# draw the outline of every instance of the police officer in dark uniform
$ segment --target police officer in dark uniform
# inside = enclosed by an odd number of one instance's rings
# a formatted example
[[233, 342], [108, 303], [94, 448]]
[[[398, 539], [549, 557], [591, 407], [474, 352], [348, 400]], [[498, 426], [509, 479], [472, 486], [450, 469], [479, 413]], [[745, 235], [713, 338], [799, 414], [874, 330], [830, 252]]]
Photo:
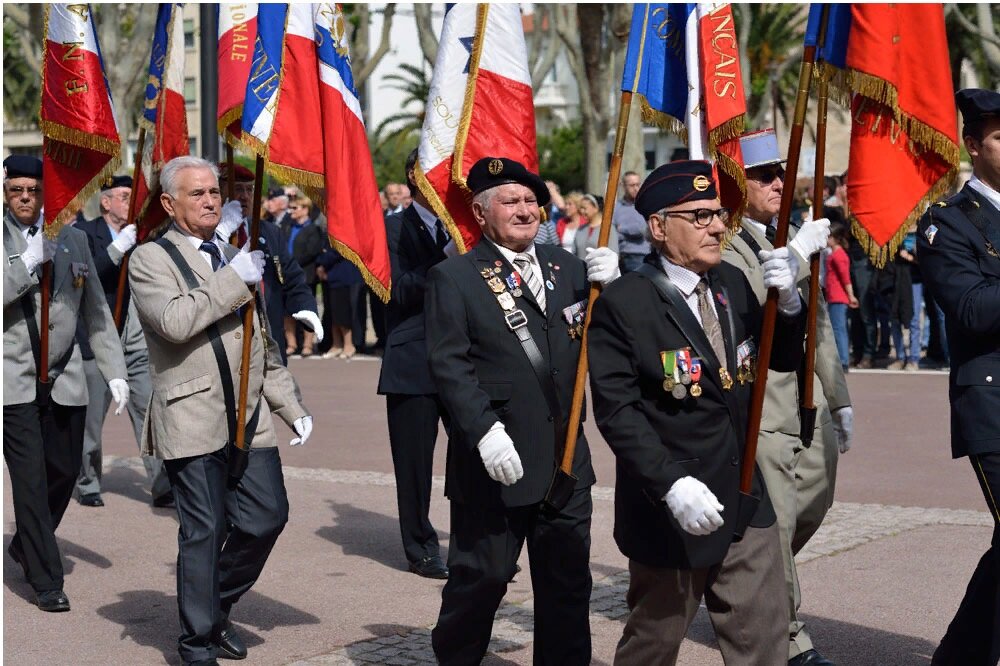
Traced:
[[551, 198], [544, 182], [518, 162], [503, 158], [484, 158], [472, 166], [466, 179], [473, 195], [472, 211], [484, 234], [474, 250], [439, 263], [427, 273], [426, 338], [430, 368], [439, 395], [451, 417], [445, 494], [451, 499], [451, 537], [448, 556], [449, 578], [442, 593], [442, 607], [431, 641], [440, 664], [479, 664], [486, 653], [495, 613], [505, 593], [523, 545], [527, 543], [535, 601], [534, 663], [567, 666], [590, 664], [589, 600], [592, 581], [589, 568], [591, 501], [590, 487], [595, 481], [589, 450], [581, 428], [573, 466], [576, 482], [567, 483], [568, 497], [559, 510], [541, 510], [559, 458], [565, 420], [569, 413], [580, 346], [579, 324], [586, 306], [588, 278], [606, 283], [618, 275], [618, 256], [606, 248], [589, 254], [587, 265], [559, 247], [534, 243], [540, 222], [540, 210]]
[[989, 90], [965, 89], [955, 95], [964, 119], [963, 140], [973, 163], [973, 176], [959, 193], [932, 206], [918, 222], [917, 254], [925, 284], [944, 311], [951, 364], [950, 382], [952, 456], [956, 458], [968, 456], [995, 522], [991, 548], [982, 557], [970, 581], [964, 598], [932, 660], [933, 666], [996, 665], [1000, 659], [1000, 227], [1000, 94]]

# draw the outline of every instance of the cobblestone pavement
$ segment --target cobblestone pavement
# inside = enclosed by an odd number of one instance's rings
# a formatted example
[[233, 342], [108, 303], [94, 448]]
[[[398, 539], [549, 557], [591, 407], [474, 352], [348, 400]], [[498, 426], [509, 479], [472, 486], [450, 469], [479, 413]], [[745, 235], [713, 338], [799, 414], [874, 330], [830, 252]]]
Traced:
[[[977, 527], [990, 528], [993, 522], [988, 513], [979, 511], [835, 502], [821, 528], [797, 557], [800, 564], [853, 549], [868, 543], [916, 529], [937, 526]], [[430, 626], [406, 632], [355, 642], [329, 653], [292, 662], [293, 666], [309, 666], [323, 664], [385, 664], [390, 666], [435, 663], [430, 641]], [[533, 608], [532, 599], [518, 603], [504, 603], [497, 613], [490, 650], [495, 656], [524, 648], [532, 640]], [[628, 584], [628, 572], [618, 572], [604, 576], [595, 576], [591, 604], [591, 621], [622, 621], [628, 612], [624, 602]], [[287, 467], [283, 468], [286, 479], [317, 481], [339, 484], [377, 486], [395, 486], [394, 476], [388, 473]], [[109, 457], [104, 460], [106, 468], [125, 467], [141, 470], [139, 459], [132, 457]], [[613, 488], [594, 486], [592, 495], [596, 501], [613, 502]], [[434, 487], [443, 486], [443, 477], [434, 477]]]

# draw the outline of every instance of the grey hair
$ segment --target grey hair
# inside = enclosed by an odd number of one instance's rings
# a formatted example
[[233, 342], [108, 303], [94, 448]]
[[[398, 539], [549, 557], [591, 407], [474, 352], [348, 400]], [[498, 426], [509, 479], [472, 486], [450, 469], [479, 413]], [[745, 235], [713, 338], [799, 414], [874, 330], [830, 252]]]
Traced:
[[186, 169], [197, 168], [209, 169], [218, 180], [219, 172], [217, 165], [209, 161], [197, 156], [186, 155], [174, 158], [168, 162], [162, 169], [159, 176], [160, 186], [163, 192], [173, 197], [177, 195], [178, 179], [180, 172]]
[[482, 208], [484, 213], [489, 211], [497, 187], [492, 187], [475, 194], [472, 200], [473, 204], [479, 204]]

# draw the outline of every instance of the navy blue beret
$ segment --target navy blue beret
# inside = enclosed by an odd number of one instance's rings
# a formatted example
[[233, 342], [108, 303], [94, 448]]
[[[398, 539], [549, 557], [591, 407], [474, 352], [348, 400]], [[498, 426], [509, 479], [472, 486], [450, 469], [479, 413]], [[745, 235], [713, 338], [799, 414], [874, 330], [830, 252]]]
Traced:
[[26, 177], [40, 179], [42, 178], [42, 161], [36, 157], [25, 155], [10, 154], [3, 162], [5, 173], [5, 178]]

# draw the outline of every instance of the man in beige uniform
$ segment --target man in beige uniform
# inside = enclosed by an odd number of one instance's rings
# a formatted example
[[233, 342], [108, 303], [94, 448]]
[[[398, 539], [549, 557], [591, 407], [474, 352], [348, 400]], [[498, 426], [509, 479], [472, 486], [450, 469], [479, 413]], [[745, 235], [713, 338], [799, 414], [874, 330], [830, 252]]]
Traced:
[[149, 350], [152, 394], [143, 430], [143, 451], [163, 459], [174, 494], [179, 521], [178, 600], [182, 629], [178, 649], [184, 664], [215, 664], [218, 655], [239, 659], [246, 656], [246, 648], [227, 622], [230, 609], [257, 579], [287, 519], [288, 507], [271, 414], [278, 415], [299, 434], [292, 444], [304, 443], [312, 429], [312, 418], [300, 404], [294, 380], [283, 364], [258, 310], [251, 349], [246, 417], [248, 441], [253, 441], [247, 468], [238, 484], [230, 477], [229, 462], [235, 430], [235, 401], [233, 387], [239, 387], [243, 328], [238, 311], [252, 300], [250, 288], [262, 279], [263, 252], [240, 250], [214, 240], [222, 206], [216, 166], [200, 158], [185, 156], [170, 161], [160, 174], [161, 202], [174, 223], [161, 240], [138, 246], [128, 267], [132, 291]]
[[[801, 601], [794, 556], [818, 529], [833, 500], [838, 456], [850, 447], [853, 416], [849, 393], [839, 359], [824, 300], [820, 293], [817, 311], [817, 349], [814, 399], [817, 411], [811, 446], [806, 447], [801, 439], [799, 373], [769, 372], [757, 455], [778, 519], [789, 599], [789, 665], [794, 666], [832, 666], [813, 646], [811, 638], [796, 613]], [[747, 175], [748, 202], [741, 233], [733, 238], [723, 254], [724, 261], [743, 270], [762, 304], [767, 297], [763, 270], [757, 257], [758, 250], [773, 250], [774, 220], [780, 206], [784, 172], [773, 129], [745, 134], [741, 143]], [[825, 246], [829, 230], [829, 220], [821, 219], [803, 224], [788, 245], [798, 258], [799, 284], [804, 299], [808, 299], [809, 255]]]

